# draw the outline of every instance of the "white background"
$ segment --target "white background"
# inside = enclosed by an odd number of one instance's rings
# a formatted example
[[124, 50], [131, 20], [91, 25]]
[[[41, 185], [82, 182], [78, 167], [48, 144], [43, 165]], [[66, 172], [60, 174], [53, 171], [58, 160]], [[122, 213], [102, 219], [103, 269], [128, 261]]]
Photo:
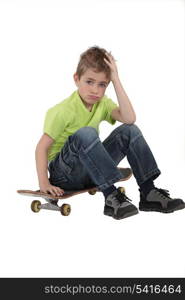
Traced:
[[[171, 214], [149, 213], [141, 212], [136, 216], [118, 221], [103, 215], [104, 197], [99, 193], [93, 197], [85, 194], [71, 198], [66, 202], [72, 204], [72, 214], [68, 217], [63, 217], [57, 212], [44, 210], [37, 214], [32, 213], [30, 209], [31, 198], [21, 196], [16, 193], [16, 189], [38, 189], [34, 155], [35, 147], [41, 135], [46, 110], [71, 94], [76, 88], [73, 81], [73, 76], [80, 54], [89, 47], [97, 45], [111, 51], [117, 61], [120, 78], [137, 114], [137, 124], [142, 131], [155, 156], [162, 174], [155, 182], [158, 187], [170, 189], [171, 196], [185, 198], [184, 184], [185, 180], [184, 107], [184, 35], [184, 0], [151, 1], [133, 0], [127, 1], [109, 0], [77, 1], [73, 0], [61, 1], [52, 0], [22, 1], [0, 0], [0, 85], [1, 115], [0, 119], [1, 137], [1, 161], [0, 165], [1, 185], [0, 228], [1, 232], [0, 261], [0, 277], [15, 277], [185, 277], [185, 243], [184, 239], [185, 217], [185, 210]], [[137, 207], [139, 202], [139, 191], [134, 177], [124, 184], [128, 195]], [[120, 122], [113, 126], [103, 121], [100, 128], [102, 141]], [[116, 102], [116, 96], [111, 84], [105, 93]], [[126, 158], [120, 165], [129, 166]]]

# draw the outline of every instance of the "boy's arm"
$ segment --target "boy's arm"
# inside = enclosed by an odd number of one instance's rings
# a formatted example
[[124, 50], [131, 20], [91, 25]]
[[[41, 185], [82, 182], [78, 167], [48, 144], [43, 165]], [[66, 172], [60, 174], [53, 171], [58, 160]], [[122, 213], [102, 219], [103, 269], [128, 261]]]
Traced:
[[112, 81], [117, 97], [119, 104], [119, 108], [115, 108], [112, 112], [111, 114], [113, 118], [121, 122], [128, 124], [133, 124], [136, 120], [136, 116], [134, 110], [130, 101], [123, 87], [119, 78], [119, 77], [116, 78], [112, 80]]
[[48, 178], [48, 150], [51, 145], [52, 145], [53, 141], [53, 139], [46, 134], [43, 134], [36, 147], [35, 153], [36, 165], [37, 173], [39, 182], [39, 186], [41, 191], [46, 193], [48, 192], [55, 196], [55, 195], [59, 195], [58, 196], [64, 193], [64, 189], [63, 191], [61, 188], [51, 185]]
[[119, 78], [117, 67], [114, 59], [112, 55], [107, 53], [106, 54], [109, 60], [105, 59], [106, 64], [107, 63], [111, 70], [111, 80], [113, 84], [117, 97], [119, 105], [119, 108], [114, 109], [111, 114], [112, 118], [114, 119], [124, 123], [131, 124], [135, 122], [136, 120], [136, 115], [133, 108], [131, 103], [123, 87]]

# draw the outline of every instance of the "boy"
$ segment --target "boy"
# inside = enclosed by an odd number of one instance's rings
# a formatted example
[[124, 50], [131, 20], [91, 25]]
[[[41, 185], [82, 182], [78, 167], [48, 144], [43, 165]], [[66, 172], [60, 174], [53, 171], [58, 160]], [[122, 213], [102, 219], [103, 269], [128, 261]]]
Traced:
[[[64, 193], [64, 190], [82, 189], [96, 185], [104, 195], [105, 199], [104, 214], [112, 217], [116, 219], [122, 219], [137, 214], [138, 210], [130, 201], [128, 197], [120, 192], [114, 185], [122, 176], [116, 165], [126, 156], [131, 167], [136, 180], [139, 186], [140, 196], [139, 209], [145, 211], [171, 212], [185, 208], [185, 203], [180, 199], [171, 199], [167, 190], [155, 188], [153, 181], [161, 174], [153, 155], [139, 128], [135, 124], [136, 116], [131, 103], [120, 81], [116, 64], [112, 55], [107, 53], [106, 50], [98, 47], [91, 47], [81, 55], [74, 78], [74, 80], [78, 89], [68, 98], [49, 109], [46, 115], [44, 126], [44, 132], [36, 148], [36, 164], [39, 182], [40, 190], [55, 195], [60, 195]], [[107, 137], [103, 143], [99, 140], [99, 123], [104, 120], [108, 121], [111, 124], [115, 124], [116, 120], [124, 124], [118, 127]], [[110, 99], [105, 96], [105, 91], [111, 80], [117, 96], [119, 106]], [[51, 177], [48, 180], [48, 169]]]

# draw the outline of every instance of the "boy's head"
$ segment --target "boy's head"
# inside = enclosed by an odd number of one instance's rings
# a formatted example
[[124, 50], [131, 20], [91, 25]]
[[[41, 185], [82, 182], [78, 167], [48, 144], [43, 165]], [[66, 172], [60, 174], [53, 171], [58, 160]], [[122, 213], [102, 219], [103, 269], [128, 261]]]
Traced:
[[102, 98], [108, 85], [110, 81], [111, 70], [104, 60], [107, 56], [105, 54], [106, 50], [102, 48], [96, 46], [90, 48], [81, 54], [80, 58], [74, 78], [76, 84], [78, 88], [78, 91], [83, 101], [88, 105], [92, 105], [96, 102]]
[[93, 70], [98, 73], [99, 72], [104, 72], [106, 77], [109, 82], [110, 80], [110, 74], [111, 74], [109, 66], [108, 66], [104, 60], [105, 57], [107, 60], [107, 56], [105, 54], [107, 51], [104, 49], [97, 46], [93, 46], [95, 47], [92, 47], [87, 50], [80, 55], [80, 59], [77, 67], [76, 74], [77, 74], [79, 79], [80, 79], [83, 74], [89, 69]]

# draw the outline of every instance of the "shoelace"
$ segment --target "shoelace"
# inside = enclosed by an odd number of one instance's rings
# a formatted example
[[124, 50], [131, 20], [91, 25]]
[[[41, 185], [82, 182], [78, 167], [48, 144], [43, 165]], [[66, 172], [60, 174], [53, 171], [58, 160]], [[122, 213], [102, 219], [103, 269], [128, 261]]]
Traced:
[[121, 191], [117, 190], [117, 192], [116, 196], [115, 196], [117, 200], [121, 203], [127, 201], [133, 201], [127, 197], [125, 193], [121, 193]]
[[162, 198], [167, 198], [165, 197], [170, 198], [170, 195], [169, 190], [158, 188], [154, 188], [157, 190], [158, 194], [160, 194]]

